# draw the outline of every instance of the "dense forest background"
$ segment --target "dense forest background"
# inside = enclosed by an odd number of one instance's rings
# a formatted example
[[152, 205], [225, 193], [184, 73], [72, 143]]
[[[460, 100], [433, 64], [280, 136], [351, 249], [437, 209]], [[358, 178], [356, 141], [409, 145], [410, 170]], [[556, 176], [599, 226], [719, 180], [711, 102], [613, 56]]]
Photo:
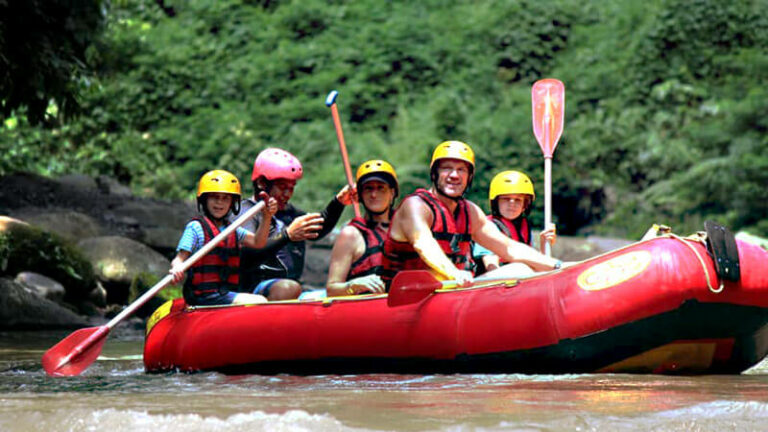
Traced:
[[[396, 165], [403, 192], [427, 184], [430, 150], [446, 138], [466, 141], [476, 150], [478, 171], [470, 197], [487, 208], [487, 187], [492, 176], [502, 169], [522, 169], [533, 178], [538, 195], [543, 196], [543, 161], [531, 128], [530, 87], [538, 78], [555, 77], [566, 83], [566, 126], [553, 162], [554, 212], [561, 234], [590, 233], [637, 237], [655, 222], [671, 225], [678, 233], [700, 230], [702, 221], [710, 217], [737, 229], [768, 235], [768, 0], [564, 0], [426, 1], [338, 0], [168, 0], [56, 1], [0, 2], [1, 99], [0, 174], [27, 171], [54, 176], [67, 173], [108, 174], [131, 186], [136, 194], [160, 197], [192, 197], [198, 176], [209, 169], [222, 168], [237, 173], [250, 193], [250, 167], [257, 152], [269, 146], [280, 146], [298, 155], [306, 171], [293, 200], [306, 210], [320, 209], [345, 181], [329, 109], [324, 104], [325, 95], [334, 88], [340, 92], [338, 104], [353, 166], [371, 158], [383, 158]], [[543, 199], [536, 199], [533, 220], [541, 225]], [[71, 13], [60, 29], [52, 29], [50, 16], [64, 17]], [[48, 7], [65, 3], [82, 8], [73, 12]]]

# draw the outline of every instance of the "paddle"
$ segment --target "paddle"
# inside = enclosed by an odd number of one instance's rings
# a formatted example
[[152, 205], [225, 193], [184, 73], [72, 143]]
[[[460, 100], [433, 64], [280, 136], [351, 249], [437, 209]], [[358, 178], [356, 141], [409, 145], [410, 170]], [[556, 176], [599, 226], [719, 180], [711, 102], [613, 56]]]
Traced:
[[[456, 284], [454, 280], [440, 281], [428, 270], [405, 270], [397, 273], [391, 283], [388, 295], [387, 303], [389, 307], [396, 307], [420, 302], [439, 289], [455, 288]], [[517, 284], [517, 280], [511, 280], [507, 278], [495, 278], [493, 279], [477, 279], [471, 288], [477, 288], [497, 285], [502, 284], [509, 286], [513, 286]]]
[[[337, 137], [348, 184], [351, 188], [355, 184], [350, 165], [338, 111], [335, 101], [338, 95], [338, 91], [334, 90], [328, 94], [325, 102], [326, 106], [330, 107]], [[361, 215], [358, 203], [354, 202], [354, 208], [355, 216], [359, 218]]]
[[[169, 274], [161, 280], [105, 325], [77, 330], [48, 350], [42, 357], [42, 364], [47, 374], [51, 376], [77, 376], [98, 358], [107, 336], [112, 328], [125, 318], [134, 312], [172, 281], [173, 276]], [[231, 233], [259, 212], [265, 205], [264, 201], [261, 201], [239, 217], [182, 264], [182, 270], [186, 271], [196, 262], [212, 250]]]
[[[556, 79], [544, 79], [535, 82], [532, 88], [533, 127], [535, 136], [543, 153], [545, 161], [545, 217], [544, 230], [548, 229], [551, 224], [551, 197], [552, 193], [551, 186], [552, 181], [551, 174], [553, 154], [563, 131], [564, 115], [565, 92], [563, 83]], [[545, 252], [547, 256], [551, 256], [550, 244], [548, 242], [545, 246]]]

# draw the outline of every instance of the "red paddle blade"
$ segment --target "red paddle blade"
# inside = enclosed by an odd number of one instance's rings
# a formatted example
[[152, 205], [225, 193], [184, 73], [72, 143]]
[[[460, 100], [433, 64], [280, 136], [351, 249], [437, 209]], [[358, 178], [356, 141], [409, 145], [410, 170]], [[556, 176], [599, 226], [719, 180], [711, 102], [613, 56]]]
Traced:
[[410, 304], [417, 303], [423, 300], [436, 290], [442, 288], [442, 283], [435, 278], [433, 274], [426, 270], [413, 270], [409, 271], [402, 271], [396, 274], [390, 286], [387, 303], [391, 307], [400, 306]]
[[532, 88], [533, 127], [535, 135], [545, 157], [551, 158], [554, 152], [563, 130], [564, 116], [565, 90], [562, 82], [556, 79], [545, 79], [535, 82]]
[[42, 365], [48, 375], [53, 376], [75, 376], [80, 374], [98, 358], [110, 329], [106, 326], [85, 328], [76, 331], [48, 350], [42, 358]]

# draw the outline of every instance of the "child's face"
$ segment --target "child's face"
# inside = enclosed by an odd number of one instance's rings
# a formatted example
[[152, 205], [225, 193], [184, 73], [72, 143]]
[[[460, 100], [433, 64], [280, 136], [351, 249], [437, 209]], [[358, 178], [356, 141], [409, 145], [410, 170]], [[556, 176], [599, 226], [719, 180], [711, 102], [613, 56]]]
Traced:
[[361, 193], [364, 206], [370, 211], [376, 213], [383, 213], [390, 207], [394, 194], [394, 190], [385, 182], [374, 180], [363, 183]]
[[220, 193], [208, 193], [206, 203], [208, 211], [214, 218], [219, 219], [224, 218], [227, 214], [232, 206], [233, 198], [232, 194]]
[[525, 194], [505, 194], [497, 197], [497, 200], [499, 211], [504, 218], [511, 220], [518, 218], [526, 208], [530, 199], [530, 196]]

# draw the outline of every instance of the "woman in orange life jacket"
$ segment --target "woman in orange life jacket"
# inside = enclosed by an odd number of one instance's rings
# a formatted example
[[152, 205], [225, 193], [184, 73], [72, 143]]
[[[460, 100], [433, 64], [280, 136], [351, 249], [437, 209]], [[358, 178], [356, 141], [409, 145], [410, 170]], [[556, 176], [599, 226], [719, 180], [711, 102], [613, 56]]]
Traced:
[[467, 144], [459, 141], [446, 141], [437, 146], [433, 153], [430, 168], [432, 184], [429, 189], [420, 189], [405, 198], [392, 218], [388, 235], [384, 243], [384, 257], [382, 263], [382, 277], [388, 285], [398, 271], [420, 269], [431, 270], [437, 278], [455, 280], [459, 287], [471, 286], [474, 277], [471, 271], [471, 240], [481, 244], [506, 261], [521, 263], [537, 271], [551, 270], [560, 267], [560, 261], [544, 255], [529, 246], [514, 241], [502, 234], [477, 205], [465, 199], [463, 194], [469, 189], [475, 170], [474, 152]]
[[[241, 245], [252, 248], [262, 248], [267, 241], [268, 230], [266, 226], [254, 233], [240, 227], [232, 233], [211, 252], [199, 260], [188, 269], [183, 290], [184, 298], [188, 305], [206, 305], [251, 304], [267, 302], [264, 296], [237, 292], [239, 285], [239, 249]], [[218, 234], [229, 222], [228, 217], [230, 213], [235, 215], [239, 213], [240, 207], [241, 187], [237, 178], [232, 174], [223, 170], [213, 170], [204, 174], [199, 181], [197, 192], [198, 211], [202, 213], [187, 223], [177, 248], [177, 255], [172, 261], [169, 273], [173, 275], [173, 282], [178, 283], [184, 278], [184, 272], [180, 268], [183, 262]], [[271, 217], [277, 210], [277, 201], [264, 194], [263, 199], [267, 199], [267, 204], [261, 212], [266, 217]]]
[[[522, 172], [509, 170], [498, 173], [491, 181], [489, 191], [489, 200], [492, 214], [488, 216], [489, 220], [495, 224], [503, 234], [518, 242], [533, 246], [533, 240], [531, 232], [531, 226], [528, 220], [532, 202], [535, 198], [534, 187], [529, 177]], [[494, 270], [507, 263], [500, 261], [499, 257], [476, 243], [473, 247], [473, 258], [477, 265], [476, 276]], [[539, 235], [539, 250], [544, 253], [546, 243], [553, 245], [556, 241], [556, 228], [552, 225], [546, 230], [542, 231]]]
[[359, 199], [366, 211], [365, 218], [357, 217], [344, 227], [335, 241], [332, 252], [326, 287], [328, 297], [337, 296], [385, 292], [385, 285], [380, 276], [383, 242], [386, 237], [394, 202], [399, 190], [396, 173], [391, 164], [382, 160], [370, 160], [359, 166], [356, 175], [356, 185]]

